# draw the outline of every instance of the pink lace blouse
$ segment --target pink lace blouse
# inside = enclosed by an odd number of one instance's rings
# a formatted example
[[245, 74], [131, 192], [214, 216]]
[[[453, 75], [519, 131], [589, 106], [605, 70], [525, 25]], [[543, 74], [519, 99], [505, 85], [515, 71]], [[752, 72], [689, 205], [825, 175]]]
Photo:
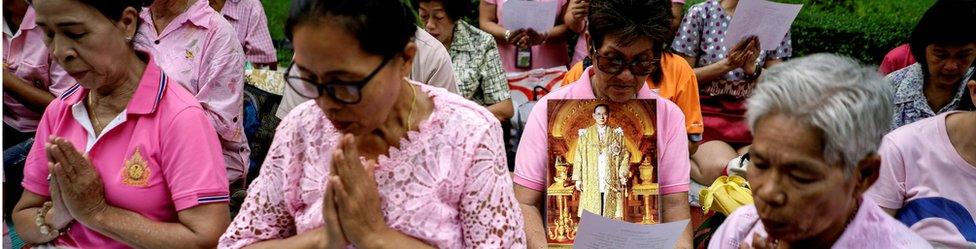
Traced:
[[[474, 103], [441, 89], [413, 82], [433, 99], [435, 108], [429, 118], [421, 123], [418, 132], [410, 132], [407, 139], [401, 140], [400, 149], [390, 148], [388, 155], [379, 157], [375, 175], [381, 201], [381, 208], [387, 224], [393, 229], [439, 248], [525, 248], [523, 219], [513, 191], [511, 178], [507, 169], [500, 125], [491, 113]], [[239, 214], [219, 241], [219, 248], [238, 248], [265, 240], [287, 238], [323, 226], [321, 201], [324, 195], [325, 179], [329, 172], [332, 151], [340, 135], [313, 100], [297, 106], [281, 123], [260, 175], [252, 185]]]

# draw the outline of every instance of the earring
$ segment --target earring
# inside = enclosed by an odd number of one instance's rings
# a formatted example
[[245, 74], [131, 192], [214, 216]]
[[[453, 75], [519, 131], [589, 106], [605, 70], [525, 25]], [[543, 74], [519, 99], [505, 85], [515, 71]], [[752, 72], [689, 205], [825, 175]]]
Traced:
[[125, 38], [127, 42], [131, 42], [132, 38], [133, 37], [127, 37]]

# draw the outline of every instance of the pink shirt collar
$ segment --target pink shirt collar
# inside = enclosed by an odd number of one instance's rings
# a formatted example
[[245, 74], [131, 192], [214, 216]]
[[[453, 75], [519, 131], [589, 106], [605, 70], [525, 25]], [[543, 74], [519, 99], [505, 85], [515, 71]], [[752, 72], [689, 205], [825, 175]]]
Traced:
[[[186, 11], [169, 23], [157, 37], [162, 37], [166, 34], [175, 30], [179, 27], [188, 22], [200, 27], [208, 29], [213, 28], [211, 21], [208, 17], [208, 11], [215, 11], [209, 6], [209, 2], [205, 0], [196, 0]], [[154, 26], [154, 25], [151, 13], [151, 8], [147, 7], [139, 14], [142, 21], [150, 24], [150, 26]]]
[[34, 7], [29, 7], [26, 12], [24, 17], [20, 25], [20, 30], [29, 30], [33, 29], [37, 27], [36, 22], [36, 14], [33, 8]]
[[[168, 82], [168, 78], [157, 65], [152, 56], [145, 52], [149, 59], [138, 86], [132, 98], [126, 108], [128, 114], [151, 114], [156, 110], [164, 92]], [[80, 84], [76, 85], [68, 89], [60, 98], [69, 106], [76, 104], [87, 96], [89, 89], [82, 88]]]

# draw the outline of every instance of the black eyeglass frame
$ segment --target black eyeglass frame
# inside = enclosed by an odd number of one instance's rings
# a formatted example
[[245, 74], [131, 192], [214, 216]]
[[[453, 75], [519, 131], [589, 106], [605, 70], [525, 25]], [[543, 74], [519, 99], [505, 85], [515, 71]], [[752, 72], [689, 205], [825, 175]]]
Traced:
[[[358, 104], [362, 99], [361, 90], [391, 61], [394, 56], [386, 56], [378, 67], [377, 67], [364, 78], [360, 80], [335, 84], [326, 84], [316, 83], [311, 80], [296, 76], [290, 75], [295, 65], [293, 61], [286, 70], [284, 77], [286, 84], [302, 97], [310, 99], [315, 99], [322, 95], [323, 92], [326, 92], [330, 98], [340, 103], [347, 105], [351, 105]], [[309, 96], [304, 94], [295, 87], [291, 81], [296, 80], [312, 86], [316, 89], [318, 94], [315, 96]], [[346, 100], [339, 98], [336, 94], [336, 87], [343, 87], [350, 88], [350, 90], [355, 89], [355, 100]]]

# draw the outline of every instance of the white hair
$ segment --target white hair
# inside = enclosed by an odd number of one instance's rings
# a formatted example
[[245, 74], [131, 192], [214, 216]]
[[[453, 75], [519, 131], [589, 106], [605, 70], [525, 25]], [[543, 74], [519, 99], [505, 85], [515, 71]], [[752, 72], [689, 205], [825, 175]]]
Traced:
[[888, 132], [893, 110], [893, 98], [890, 84], [886, 81], [872, 68], [868, 68], [851, 58], [830, 54], [815, 54], [806, 57], [795, 59], [769, 69], [759, 81], [752, 95], [747, 101], [747, 118], [750, 129], [755, 133], [757, 121], [768, 115], [784, 115], [798, 119], [820, 130], [824, 144], [824, 157], [831, 165], [843, 164], [846, 173], [851, 173], [858, 163], [869, 155], [876, 153], [883, 136]]

